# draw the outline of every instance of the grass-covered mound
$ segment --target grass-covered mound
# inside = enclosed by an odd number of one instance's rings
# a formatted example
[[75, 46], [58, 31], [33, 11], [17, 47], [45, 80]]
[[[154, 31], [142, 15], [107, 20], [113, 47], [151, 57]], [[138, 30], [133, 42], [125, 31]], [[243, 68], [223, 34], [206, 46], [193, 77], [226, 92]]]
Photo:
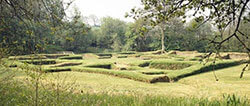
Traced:
[[83, 59], [83, 56], [81, 55], [69, 55], [71, 56], [67, 56], [59, 57], [59, 59], [64, 59], [68, 60], [79, 59]]
[[150, 65], [151, 61], [145, 61], [140, 63], [137, 65], [140, 67], [148, 67]]
[[[216, 61], [216, 64], [212, 64], [211, 61], [204, 65], [200, 63], [200, 57], [185, 57], [174, 55], [165, 54], [161, 55], [154, 55], [157, 56], [168, 56], [169, 59], [156, 59], [156, 58], [149, 60], [143, 60], [139, 58], [132, 57], [127, 57], [128, 55], [120, 54], [116, 53], [112, 54], [106, 53], [99, 53], [98, 55], [89, 53], [84, 55], [84, 60], [82, 55], [72, 55], [60, 57], [57, 59], [50, 59], [28, 60], [20, 60], [16, 62], [19, 64], [12, 64], [8, 67], [21, 67], [25, 69], [35, 70], [39, 70], [45, 72], [50, 72], [71, 71], [90, 72], [104, 74], [111, 75], [123, 78], [133, 79], [133, 80], [152, 83], [157, 82], [168, 82], [177, 81], [182, 78], [218, 69], [232, 66], [241, 64], [240, 62], [230, 61]], [[97, 58], [104, 57], [110, 57], [112, 56], [114, 57], [119, 56], [126, 56], [127, 58], [123, 58], [99, 59]], [[148, 55], [150, 56], [153, 54], [147, 53], [139, 53], [144, 56]], [[47, 55], [42, 54], [41, 53], [42, 57]], [[48, 54], [49, 56], [53, 54]], [[130, 54], [133, 55], [135, 54]], [[60, 55], [55, 55], [58, 56]]]
[[188, 61], [202, 61], [202, 58], [200, 57], [190, 57], [192, 58], [187, 58]]
[[85, 55], [84, 53], [84, 58], [89, 59], [109, 59], [113, 56], [112, 55], [111, 53], [94, 53], [96, 54], [90, 53], [86, 53]]
[[69, 54], [39, 54], [39, 56], [44, 56], [49, 59], [55, 59], [60, 57], [69, 56]]
[[98, 59], [110, 59], [112, 57], [110, 56], [99, 56]]
[[20, 62], [31, 64], [38, 65], [45, 65], [56, 64], [56, 60], [52, 59], [42, 59], [40, 60], [20, 60]]
[[245, 62], [243, 61], [235, 61], [229, 60], [225, 60], [223, 61], [216, 61], [216, 63], [210, 62], [204, 65], [205, 64], [197, 64], [181, 70], [177, 70], [173, 72], [168, 73], [167, 76], [172, 80], [177, 81], [182, 78], [194, 75], [203, 73], [213, 71], [215, 71], [219, 69], [230, 67], [242, 64], [243, 63]]
[[101, 56], [107, 56], [112, 57], [112, 54], [110, 53], [96, 53], [96, 55]]
[[153, 72], [151, 71], [147, 72], [142, 72], [142, 74], [150, 75], [154, 75], [165, 74], [163, 71], [157, 71], [159, 72], [155, 71]]
[[95, 68], [101, 68], [106, 69], [110, 69], [114, 68], [114, 65], [111, 63], [98, 63], [96, 64], [92, 64], [84, 65], [84, 67]]
[[[56, 72], [67, 71], [71, 71], [70, 67], [55, 67], [47, 66], [49, 63], [50, 62], [55, 63], [55, 60], [50, 60], [52, 59], [48, 60], [48, 59], [44, 61], [32, 60], [27, 60], [23, 61], [25, 60], [20, 61], [6, 60], [4, 60], [5, 64], [5, 66], [10, 67], [14, 66], [19, 68], [19, 69], [31, 71], [43, 72], [47, 73], [48, 72]], [[42, 62], [46, 63], [46, 65], [45, 67], [45, 64], [41, 65]]]
[[171, 57], [165, 54], [161, 55], [156, 55], [148, 54], [146, 55], [141, 55], [140, 58], [145, 59], [149, 58], [152, 59], [170, 59]]
[[99, 73], [109, 75], [115, 76], [123, 78], [126, 78], [134, 80], [139, 81], [150, 83], [161, 82], [168, 82], [169, 80], [169, 78], [167, 76], [163, 75], [147, 75], [136, 72], [124, 71], [120, 71], [107, 69], [95, 68], [84, 67], [76, 66], [78, 67], [73, 67], [71, 68], [73, 72], [74, 71], [82, 72]]
[[190, 67], [193, 63], [185, 61], [176, 61], [162, 60], [158, 60], [156, 61], [152, 61], [149, 66], [151, 68], [159, 69], [174, 70], [179, 70], [185, 68]]
[[110, 53], [96, 53], [98, 54], [94, 54], [98, 56], [98, 59], [110, 59], [113, 55]]
[[52, 66], [50, 67], [59, 67], [72, 66], [81, 65], [83, 63], [79, 62], [61, 62], [63, 63], [59, 63]]
[[55, 68], [46, 68], [42, 69], [42, 71], [47, 73], [48, 72], [60, 72], [67, 71], [71, 71], [71, 68], [67, 67], [57, 67]]
[[46, 59], [46, 56], [34, 55], [25, 55], [23, 56], [11, 56], [7, 59], [12, 60], [29, 60], [42, 59]]
[[134, 51], [129, 51], [125, 52], [120, 52], [116, 54], [130, 55], [135, 54], [137, 53]]
[[127, 58], [129, 56], [125, 55], [118, 55], [117, 58]]

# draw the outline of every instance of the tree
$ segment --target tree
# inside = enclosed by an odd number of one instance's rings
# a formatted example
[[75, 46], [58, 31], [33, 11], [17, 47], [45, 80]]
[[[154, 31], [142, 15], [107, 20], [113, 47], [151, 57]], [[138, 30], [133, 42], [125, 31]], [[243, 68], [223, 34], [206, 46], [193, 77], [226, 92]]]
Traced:
[[[152, 41], [154, 40], [158, 37], [155, 37], [155, 36], [153, 31], [149, 32], [148, 28], [145, 28], [148, 26], [149, 22], [142, 19], [138, 19], [133, 23], [129, 23], [125, 34], [126, 38], [126, 44], [124, 49], [127, 50], [133, 50], [142, 52], [143, 51], [148, 51], [153, 49], [157, 47], [154, 46], [156, 42]], [[157, 43], [156, 45], [158, 46]]]
[[[223, 43], [232, 38], [235, 37], [249, 53], [250, 51], [250, 50], [249, 46], [244, 43], [240, 37], [241, 36], [246, 36], [244, 37], [246, 40], [249, 35], [245, 35], [240, 29], [241, 21], [246, 19], [248, 23], [250, 19], [250, 17], [249, 0], [226, 0], [228, 1], [223, 0], [215, 1], [193, 0], [142, 0], [142, 5], [143, 3], [144, 8], [132, 9], [131, 12], [133, 17], [135, 18], [139, 17], [143, 17], [147, 19], [151, 19], [153, 25], [158, 24], [167, 20], [168, 20], [173, 17], [180, 17], [184, 18], [188, 15], [184, 12], [190, 11], [194, 11], [193, 16], [196, 16], [196, 21], [204, 23], [208, 21], [212, 21], [212, 22], [219, 30], [221, 34], [211, 39], [211, 43], [215, 44], [217, 49], [220, 50], [221, 47]], [[229, 25], [231, 23], [233, 23], [236, 27], [232, 30], [234, 30], [231, 35], [226, 38], [219, 41], [217, 39], [222, 37], [225, 30]], [[210, 12], [210, 14], [206, 15], [201, 14], [206, 12]]]
[[91, 14], [93, 15], [91, 15], [88, 17], [90, 22], [92, 23], [94, 27], [100, 26], [100, 22], [99, 18], [95, 15]]
[[63, 32], [61, 34], [61, 38], [63, 42], [62, 44], [65, 50], [77, 52], [87, 52], [87, 49], [90, 45], [92, 41], [91, 41], [92, 39], [90, 33], [91, 28], [89, 27], [84, 23], [83, 22], [83, 18], [80, 11], [76, 8], [74, 10], [73, 16], [71, 20], [72, 21], [68, 21], [64, 22], [64, 27], [61, 27]]
[[[70, 3], [66, 5], [61, 1], [63, 0], [1, 0], [0, 3], [0, 13], [1, 11], [0, 18], [0, 30], [1, 28], [0, 33], [1, 48], [8, 48], [10, 49], [8, 50], [13, 52], [9, 54], [16, 54], [14, 55], [23, 54], [28, 54], [36, 52], [43, 52], [47, 42], [49, 44], [48, 37], [49, 39], [51, 34], [52, 36], [55, 31], [51, 29], [55, 29], [58, 26], [60, 26], [65, 18], [65, 10]], [[17, 49], [12, 49], [15, 48]]]
[[128, 17], [129, 16], [134, 18], [135, 19], [140, 19], [149, 20], [151, 22], [151, 26], [155, 27], [156, 25], [160, 31], [161, 35], [161, 44], [162, 50], [161, 48], [161, 53], [164, 53], [165, 51], [165, 45], [164, 43], [165, 37], [164, 33], [166, 29], [167, 19], [165, 16], [167, 15], [167, 12], [169, 7], [166, 2], [161, 2], [161, 0], [143, 0], [141, 1], [144, 6], [144, 8], [133, 9], [131, 10], [131, 14], [127, 14], [126, 17]]
[[101, 23], [100, 30], [101, 28], [101, 36], [99, 38], [99, 43], [98, 45], [103, 48], [109, 49], [113, 49], [115, 51], [121, 51], [124, 45], [125, 45], [125, 41], [124, 41], [126, 29], [126, 24], [125, 22], [118, 19], [115, 19], [111, 17], [104, 17], [106, 18], [102, 18]]
[[[245, 39], [249, 39], [249, 35], [243, 32], [240, 28], [242, 24], [242, 21], [246, 21], [248, 24], [250, 21], [250, 10], [249, 6], [250, 4], [249, 0], [141, 0], [142, 4], [145, 7], [135, 9], [135, 8], [131, 10], [131, 13], [134, 18], [142, 17], [146, 19], [151, 19], [152, 23], [152, 25], [156, 25], [160, 23], [165, 22], [171, 18], [174, 17], [179, 17], [186, 18], [187, 14], [184, 14], [189, 11], [194, 11], [192, 15], [196, 17], [196, 21], [198, 22], [205, 23], [209, 21], [212, 22], [213, 25], [217, 27], [220, 33], [209, 40], [215, 47], [218, 53], [221, 49], [223, 44], [227, 41], [231, 39], [236, 38], [237, 40], [245, 49], [248, 54], [249, 58], [248, 64], [246, 66], [247, 68], [250, 62], [250, 47], [242, 40]], [[229, 24], [232, 24], [236, 27], [233, 27], [233, 31], [230, 35], [225, 38], [223, 38], [224, 33], [226, 29], [231, 25]], [[208, 56], [209, 56], [213, 53], [211, 52], [210, 52]], [[210, 12], [207, 15], [206, 12]]]

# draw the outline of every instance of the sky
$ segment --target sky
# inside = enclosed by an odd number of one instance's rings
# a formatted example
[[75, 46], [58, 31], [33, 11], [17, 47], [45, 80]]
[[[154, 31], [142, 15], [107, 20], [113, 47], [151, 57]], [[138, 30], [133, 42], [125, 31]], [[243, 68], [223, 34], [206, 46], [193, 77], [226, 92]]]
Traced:
[[[133, 22], [133, 19], [131, 18], [125, 18], [125, 14], [126, 12], [130, 12], [131, 9], [135, 7], [139, 7], [140, 5], [140, 0], [77, 0], [71, 5], [71, 9], [70, 7], [69, 11], [72, 11], [72, 7], [77, 7], [79, 9], [83, 16], [95, 15], [99, 18], [109, 16], [123, 20], [127, 22]], [[66, 1], [68, 0], [64, 0]]]

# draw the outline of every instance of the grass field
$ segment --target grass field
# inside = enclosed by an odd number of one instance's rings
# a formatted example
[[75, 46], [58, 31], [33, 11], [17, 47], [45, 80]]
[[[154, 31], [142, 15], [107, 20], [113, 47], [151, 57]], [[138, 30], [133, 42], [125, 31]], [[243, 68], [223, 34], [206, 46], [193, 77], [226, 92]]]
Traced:
[[[239, 77], [240, 72], [244, 65], [241, 65], [228, 68], [217, 70], [216, 73], [220, 81], [216, 81], [212, 72], [197, 75], [184, 78], [174, 83], [166, 83], [162, 82], [151, 84], [132, 80], [123, 78], [115, 77], [108, 75], [92, 73], [78, 72], [68, 72], [50, 73], [46, 75], [47, 79], [55, 80], [59, 74], [61, 80], [65, 80], [69, 83], [72, 82], [76, 82], [77, 88], [76, 92], [83, 91], [89, 93], [106, 93], [117, 94], [140, 95], [159, 95], [166, 96], [168, 95], [180, 97], [184, 96], [188, 97], [193, 96], [200, 98], [204, 97], [213, 98], [222, 97], [223, 94], [236, 94], [244, 97], [245, 96], [249, 98], [250, 94], [250, 72], [248, 71], [245, 73], [243, 78], [241, 80]], [[21, 74], [15, 78], [21, 79], [25, 78], [25, 74]]]
[[[125, 95], [134, 97], [138, 96], [145, 97], [151, 96], [155, 97], [186, 98], [191, 98], [211, 100], [224, 100], [226, 95], [235, 95], [248, 101], [250, 98], [250, 72], [246, 70], [242, 79], [238, 78], [246, 62], [232, 59], [228, 60], [218, 60], [214, 65], [213, 62], [209, 62], [205, 65], [201, 64], [199, 59], [189, 59], [194, 57], [187, 56], [157, 55], [152, 56], [150, 53], [140, 53], [140, 55], [151, 59], [146, 59], [139, 57], [134, 57], [135, 53], [127, 54], [126, 53], [121, 55], [128, 55], [123, 58], [116, 57], [121, 54], [99, 54], [95, 56], [83, 55], [69, 56], [69, 58], [66, 56], [56, 59], [42, 59], [42, 62], [27, 60], [24, 57], [20, 60], [13, 62], [10, 60], [5, 59], [5, 64], [14, 66], [18, 69], [20, 66], [24, 70], [31, 70], [31, 68], [39, 69], [39, 67], [46, 72], [53, 72], [51, 73], [45, 73], [44, 82], [48, 81], [57, 82], [65, 81], [68, 84], [72, 83], [74, 89], [74, 93], [78, 94], [82, 93], [87, 94], [100, 95], [104, 94], [111, 95]], [[20, 81], [28, 78], [27, 75], [22, 71], [17, 71], [17, 74], [14, 78]], [[112, 55], [110, 58], [102, 59], [101, 56], [109, 56]], [[219, 78], [217, 82], [215, 78], [215, 74]], [[39, 63], [40, 64], [44, 63], [44, 65], [34, 65]], [[163, 59], [158, 57], [167, 57]]]

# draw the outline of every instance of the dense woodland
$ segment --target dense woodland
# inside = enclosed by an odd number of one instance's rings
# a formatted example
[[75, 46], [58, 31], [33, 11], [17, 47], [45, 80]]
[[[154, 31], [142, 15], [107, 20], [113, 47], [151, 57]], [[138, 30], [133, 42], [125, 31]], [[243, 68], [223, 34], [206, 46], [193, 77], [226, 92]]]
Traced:
[[[1, 0], [0, 11], [0, 46], [3, 51], [8, 51], [8, 53], [13, 55], [37, 53], [55, 53], [59, 51], [72, 51], [76, 53], [97, 52], [109, 52], [132, 51], [147, 51], [160, 50], [162, 46], [161, 37], [161, 32], [160, 28], [156, 26], [152, 26], [150, 20], [143, 18], [138, 18], [133, 22], [127, 22], [111, 17], [104, 17], [99, 19], [94, 16], [85, 17], [76, 7], [73, 12], [72, 10], [71, 16], [66, 16], [65, 10], [66, 11], [71, 2], [67, 3], [60, 0], [48, 0], [44, 1], [36, 0], [28, 0], [24, 2], [16, 0], [12, 1], [5, 0]], [[213, 51], [214, 47], [209, 39], [220, 34], [220, 30], [209, 21], [204, 24], [196, 19], [187, 22], [183, 22], [183, 18], [173, 17], [167, 21], [162, 28], [165, 37], [164, 41], [165, 51], [171, 50], [192, 51], [206, 52]], [[221, 51], [233, 51], [244, 52], [245, 50], [241, 44], [236, 38], [233, 38], [223, 43]], [[250, 33], [250, 22], [241, 22], [240, 30], [248, 36]], [[224, 32], [222, 37], [218, 39], [224, 39], [232, 33], [233, 23], [231, 27], [227, 27]], [[249, 39], [243, 38], [243, 42], [246, 42], [246, 45], [249, 45]]]

